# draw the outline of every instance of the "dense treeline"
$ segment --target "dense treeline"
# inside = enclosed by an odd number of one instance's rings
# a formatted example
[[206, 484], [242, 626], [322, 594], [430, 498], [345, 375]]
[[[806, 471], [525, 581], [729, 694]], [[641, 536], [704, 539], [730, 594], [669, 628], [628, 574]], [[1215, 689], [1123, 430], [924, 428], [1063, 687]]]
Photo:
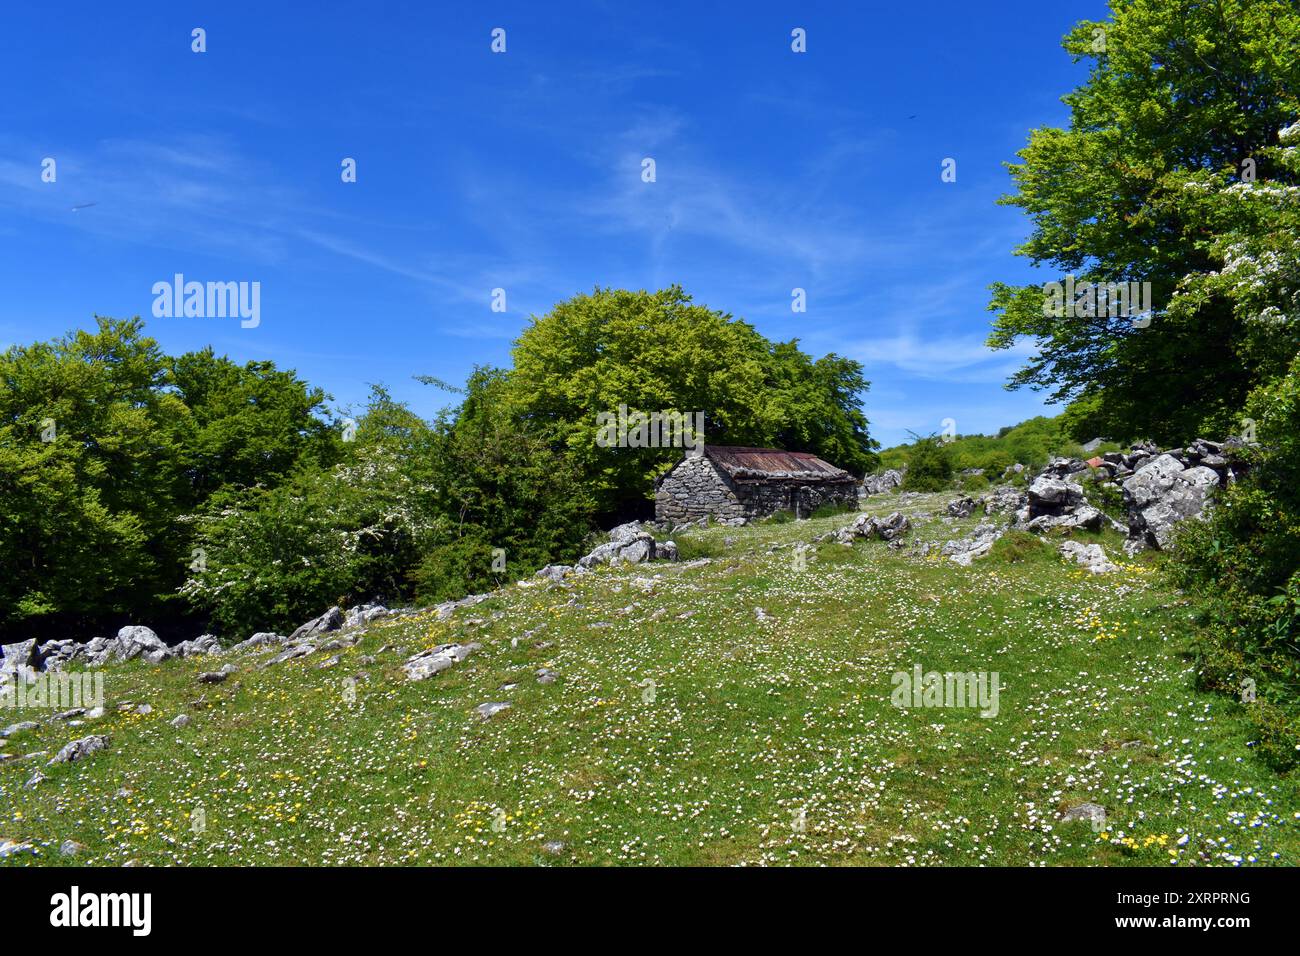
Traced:
[[0, 638], [91, 636], [129, 621], [185, 631], [211, 625], [225, 638], [294, 625], [333, 603], [442, 600], [516, 578], [550, 561], [573, 559], [592, 530], [619, 519], [650, 514], [654, 479], [681, 458], [683, 448], [608, 447], [597, 442], [597, 414], [618, 409], [702, 413], [707, 441], [806, 448], [861, 474], [876, 462], [860, 400], [867, 387], [860, 364], [831, 355], [814, 361], [793, 342], [771, 343], [742, 321], [698, 305], [675, 286], [655, 293], [601, 290], [578, 296], [533, 321], [515, 344], [513, 370], [478, 368], [459, 392], [460, 403], [428, 422], [377, 387], [353, 422], [327, 406], [328, 395], [269, 362], [235, 363], [207, 349], [171, 358], [163, 353], [138, 320], [97, 319], [97, 328], [0, 354], [0, 567]]
[[235, 488], [276, 484], [299, 469], [325, 466], [338, 459], [341, 444], [324, 406], [325, 394], [268, 363], [235, 364], [206, 350], [174, 358], [164, 355], [153, 340], [141, 335], [141, 322], [100, 319], [95, 331], [79, 331], [52, 342], [12, 348], [0, 357], [0, 537], [0, 617], [6, 634], [22, 636], [38, 621], [37, 633], [82, 633], [94, 624], [134, 616], [165, 622], [185, 613], [176, 593], [191, 562], [191, 536], [180, 517]]
[[1252, 474], [1224, 495], [1211, 521], [1186, 523], [1171, 566], [1180, 583], [1205, 597], [1209, 629], [1202, 648], [1202, 679], [1238, 694], [1251, 680], [1258, 696], [1253, 708], [1265, 754], [1284, 767], [1300, 759], [1296, 692], [1300, 678], [1300, 365], [1300, 14], [1295, 0], [1112, 0], [1110, 20], [1079, 23], [1064, 40], [1069, 53], [1092, 64], [1088, 81], [1064, 98], [1072, 113], [1068, 129], [1036, 129], [1011, 170], [1018, 191], [1004, 201], [1028, 212], [1034, 230], [1017, 253], [1054, 270], [1045, 281], [1074, 277], [1077, 284], [1151, 282], [1153, 310], [1142, 316], [1107, 315], [1084, 298], [1064, 317], [1046, 308], [1043, 286], [994, 285], [991, 308], [998, 313], [990, 344], [1007, 348], [1026, 335], [1036, 341], [1037, 353], [1010, 384], [1051, 389], [1055, 398], [1071, 402], [1064, 417], [1073, 437], [1148, 438], [1170, 448], [1202, 436], [1258, 438]]

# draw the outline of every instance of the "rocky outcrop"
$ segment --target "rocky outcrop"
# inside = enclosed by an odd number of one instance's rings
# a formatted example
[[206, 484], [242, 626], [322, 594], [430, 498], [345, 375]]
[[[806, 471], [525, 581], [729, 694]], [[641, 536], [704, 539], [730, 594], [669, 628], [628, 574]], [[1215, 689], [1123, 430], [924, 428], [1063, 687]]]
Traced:
[[483, 646], [478, 643], [461, 644], [453, 643], [440, 645], [413, 655], [402, 666], [409, 681], [421, 681], [450, 668], [464, 660]]
[[565, 565], [547, 565], [536, 572], [535, 577], [541, 578], [551, 582], [558, 583], [562, 582], [566, 577], [574, 572], [573, 566]]
[[1068, 476], [1079, 473], [1073, 467], [1075, 462], [1086, 470], [1086, 464], [1072, 459], [1054, 459], [1052, 463], [1030, 482], [1023, 507], [1017, 512], [1014, 524], [1017, 529], [1040, 533], [1055, 529], [1071, 530], [1078, 529], [1097, 530], [1109, 521], [1101, 511], [1087, 503], [1082, 486]]
[[129, 626], [120, 629], [115, 639], [98, 637], [84, 643], [67, 640], [52, 640], [40, 646], [36, 654], [44, 671], [57, 671], [74, 662], [80, 662], [89, 667], [97, 667], [113, 661], [124, 661], [138, 658], [152, 664], [157, 664], [170, 659], [223, 653], [218, 637], [209, 634], [168, 647], [149, 627]]
[[1095, 543], [1086, 545], [1075, 541], [1064, 541], [1060, 547], [1060, 553], [1065, 557], [1072, 560], [1093, 574], [1108, 573], [1117, 570], [1116, 566], [1109, 560], [1101, 546]]
[[[1241, 461], [1231, 452], [1243, 444], [1235, 440], [1219, 443], [1200, 438], [1187, 448], [1164, 452], [1150, 443], [1135, 444], [1129, 453], [1110, 452], [1086, 462], [1072, 458], [1056, 457], [1030, 481], [1023, 501], [1016, 510], [1014, 528], [1041, 533], [1051, 530], [1096, 529], [1109, 526], [1127, 534], [1126, 552], [1131, 554], [1146, 547], [1167, 548], [1177, 522], [1202, 515], [1210, 504], [1215, 491], [1241, 475]], [[1110, 489], [1121, 489], [1127, 513], [1127, 524], [1113, 520], [1088, 502], [1078, 478], [1088, 472]], [[986, 515], [998, 512], [1017, 498], [1014, 489], [1001, 489], [985, 500]]]
[[1123, 494], [1129, 517], [1129, 539], [1125, 548], [1130, 554], [1149, 546], [1164, 549], [1170, 544], [1175, 526], [1183, 520], [1201, 516], [1224, 479], [1211, 467], [1199, 464], [1189, 467], [1172, 454], [1163, 454], [1143, 464], [1131, 477], [1123, 481]]
[[288, 643], [297, 643], [310, 640], [332, 631], [340, 629], [344, 622], [344, 617], [340, 608], [336, 606], [330, 608], [318, 617], [300, 626], [288, 638]]
[[946, 542], [941, 548], [940, 553], [959, 565], [968, 566], [976, 559], [988, 554], [997, 540], [1003, 535], [1005, 529], [992, 524], [984, 523], [976, 527], [972, 533], [965, 538]]
[[883, 519], [864, 514], [859, 515], [847, 526], [831, 533], [841, 544], [850, 544], [859, 539], [879, 538], [889, 543], [891, 547], [902, 547], [902, 536], [912, 528], [908, 517], [901, 512], [895, 511]]
[[1027, 494], [1014, 487], [1000, 487], [995, 489], [982, 499], [985, 515], [990, 516], [1005, 513], [1014, 513], [1027, 506]]
[[868, 496], [890, 492], [901, 485], [904, 476], [902, 471], [895, 469], [890, 469], [879, 474], [867, 476], [863, 481], [861, 488], [861, 496]]
[[286, 641], [285, 637], [273, 632], [259, 632], [254, 634], [246, 640], [235, 645], [230, 649], [232, 653], [241, 653], [260, 648], [265, 648], [282, 644]]
[[381, 604], [369, 603], [350, 608], [346, 613], [342, 627], [347, 630], [366, 626], [378, 619], [389, 616], [392, 612]]
[[948, 516], [956, 518], [967, 518], [973, 513], [977, 505], [976, 501], [972, 498], [968, 496], [963, 496], [948, 503], [946, 510]]
[[672, 540], [658, 544], [653, 535], [646, 531], [636, 522], [629, 522], [612, 529], [608, 534], [609, 540], [578, 560], [578, 568], [587, 569], [600, 565], [615, 565], [627, 563], [640, 563], [652, 560], [677, 560], [677, 546]]
[[27, 640], [0, 647], [0, 685], [15, 680], [24, 681], [33, 671], [36, 660], [36, 640]]
[[76, 761], [107, 747], [109, 740], [107, 735], [93, 735], [70, 742], [66, 745], [48, 762], [48, 766]]

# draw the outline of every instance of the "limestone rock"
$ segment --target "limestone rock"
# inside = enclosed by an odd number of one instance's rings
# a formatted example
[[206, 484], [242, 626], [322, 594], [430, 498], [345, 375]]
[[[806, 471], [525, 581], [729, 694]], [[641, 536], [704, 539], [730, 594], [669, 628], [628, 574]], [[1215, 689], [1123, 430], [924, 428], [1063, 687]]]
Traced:
[[868, 496], [890, 492], [901, 485], [903, 478], [903, 473], [895, 469], [890, 469], [876, 475], [867, 476], [862, 483], [862, 495]]
[[947, 541], [942, 547], [940, 553], [961, 566], [968, 566], [977, 558], [987, 555], [996, 541], [1003, 535], [1004, 529], [988, 523], [980, 524], [967, 538]]
[[[654, 559], [661, 552], [653, 536], [644, 530], [635, 522], [630, 522], [610, 530], [608, 542], [600, 545], [578, 560], [579, 568], [589, 569], [594, 566], [607, 564], [640, 563]], [[668, 545], [672, 544], [671, 553], [675, 559], [677, 545], [667, 542], [662, 547], [662, 553], [667, 558], [669, 554]]]
[[843, 544], [851, 544], [854, 540], [862, 538], [868, 539], [876, 537], [891, 543], [900, 539], [912, 527], [909, 518], [900, 511], [894, 511], [884, 518], [879, 518], [861, 513], [847, 526], [833, 533], [836, 540]]
[[1094, 803], [1087, 802], [1066, 811], [1061, 818], [1065, 821], [1085, 820], [1090, 821], [1104, 821], [1106, 813], [1104, 807]]
[[418, 681], [426, 679], [462, 661], [482, 647], [479, 643], [460, 644], [454, 643], [440, 645], [431, 649], [417, 653], [408, 659], [402, 666], [409, 681]]
[[345, 629], [349, 629], [366, 626], [375, 620], [388, 616], [391, 612], [381, 604], [364, 604], [349, 609], [341, 626]]
[[246, 640], [235, 645], [231, 648], [231, 652], [242, 652], [255, 649], [272, 647], [283, 643], [287, 640], [284, 636], [271, 632], [257, 632]]
[[57, 764], [74, 762], [100, 750], [105, 749], [109, 742], [109, 737], [105, 735], [92, 735], [67, 743], [46, 765], [52, 766]]
[[1119, 569], [1107, 557], [1102, 547], [1097, 543], [1085, 545], [1075, 541], [1064, 541], [1060, 547], [1060, 553], [1067, 558], [1072, 560], [1092, 573], [1096, 574], [1112, 572]]
[[0, 838], [0, 860], [6, 859], [21, 854], [37, 855], [32, 844], [25, 842], [20, 842], [5, 838]]
[[120, 629], [116, 637], [116, 648], [114, 652], [118, 660], [129, 660], [148, 652], [160, 652], [165, 655], [168, 651], [168, 647], [150, 628], [142, 626], [128, 626]]
[[1133, 546], [1133, 551], [1145, 546], [1153, 546], [1162, 549], [1169, 547], [1175, 526], [1181, 521], [1202, 516], [1221, 483], [1220, 475], [1211, 468], [1201, 465], [1185, 468], [1177, 458], [1170, 454], [1161, 454], [1140, 467], [1122, 485], [1125, 504], [1128, 509], [1130, 539], [1142, 542]]
[[3, 646], [0, 650], [0, 674], [30, 674], [36, 663], [36, 643], [35, 639], [30, 639]]
[[974, 511], [977, 503], [969, 496], [963, 496], [948, 503], [946, 508], [946, 512], [949, 516], [957, 518], [965, 518], [970, 516]]
[[475, 707], [475, 712], [481, 717], [485, 719], [489, 719], [499, 713], [511, 708], [512, 704], [509, 702], [486, 702]]
[[557, 583], [563, 581], [565, 577], [573, 572], [573, 567], [566, 565], [548, 565], [537, 571], [535, 576]]
[[984, 509], [986, 516], [990, 516], [1003, 513], [1013, 513], [1027, 506], [1027, 494], [1013, 487], [1000, 487], [991, 492], [984, 500]]
[[341, 628], [345, 619], [340, 608], [336, 606], [330, 608], [318, 617], [302, 625], [291, 634], [288, 639], [289, 644], [308, 640], [312, 638]]

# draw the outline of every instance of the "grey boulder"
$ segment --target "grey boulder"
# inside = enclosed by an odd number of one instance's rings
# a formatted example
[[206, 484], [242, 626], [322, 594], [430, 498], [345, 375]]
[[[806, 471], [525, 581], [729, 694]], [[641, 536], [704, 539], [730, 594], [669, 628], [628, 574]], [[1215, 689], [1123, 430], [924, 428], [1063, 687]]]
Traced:
[[1220, 475], [1212, 469], [1201, 465], [1185, 468], [1173, 455], [1163, 454], [1150, 460], [1123, 482], [1123, 496], [1129, 515], [1130, 551], [1146, 546], [1164, 549], [1171, 543], [1175, 526], [1181, 521], [1203, 516], [1220, 484]]
[[437, 646], [429, 650], [418, 653], [409, 658], [402, 666], [409, 681], [424, 680], [459, 663], [475, 652], [481, 649], [482, 645], [478, 643], [461, 644], [454, 643]]
[[861, 492], [864, 496], [886, 493], [896, 488], [902, 483], [903, 474], [900, 470], [890, 469], [879, 474], [867, 476], [863, 482]]
[[960, 566], [970, 566], [973, 561], [988, 554], [997, 540], [1002, 536], [1005, 530], [988, 523], [980, 525], [966, 538], [946, 542], [939, 552]]
[[336, 606], [329, 609], [318, 617], [302, 625], [291, 634], [288, 639], [288, 643], [297, 643], [341, 628], [344, 622], [344, 617], [340, 608]]
[[48, 762], [48, 766], [77, 761], [95, 752], [105, 749], [109, 742], [109, 737], [105, 735], [93, 735], [70, 742], [66, 745]]
[[1084, 544], [1074, 541], [1064, 541], [1060, 547], [1060, 553], [1065, 557], [1072, 560], [1093, 574], [1109, 573], [1119, 569], [1108, 558], [1099, 544]]
[[578, 566], [587, 570], [598, 565], [636, 564], [654, 559], [662, 553], [663, 557], [671, 560], [676, 553], [675, 543], [669, 552], [667, 541], [663, 546], [657, 546], [654, 537], [635, 522], [629, 522], [611, 529], [608, 542], [598, 546], [588, 554], [579, 559]]

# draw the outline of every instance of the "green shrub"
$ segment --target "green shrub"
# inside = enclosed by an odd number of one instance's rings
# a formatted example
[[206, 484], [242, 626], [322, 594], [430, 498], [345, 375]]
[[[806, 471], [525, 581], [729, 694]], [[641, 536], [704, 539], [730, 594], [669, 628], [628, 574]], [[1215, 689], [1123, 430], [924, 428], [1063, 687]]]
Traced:
[[1295, 718], [1294, 708], [1282, 708], [1263, 698], [1246, 705], [1253, 724], [1259, 736], [1257, 751], [1264, 762], [1279, 772], [1288, 772], [1300, 764], [1300, 722]]
[[[251, 489], [221, 498], [193, 518], [207, 564], [182, 587], [183, 595], [207, 611], [224, 636], [246, 636], [252, 630], [293, 627], [334, 603], [349, 604], [373, 598], [435, 602], [493, 588], [506, 579], [523, 577], [550, 561], [571, 559], [591, 525], [592, 504], [571, 462], [524, 429], [493, 396], [503, 378], [496, 370], [478, 370], [472, 376], [460, 409], [430, 425], [377, 388], [341, 463], [332, 469], [305, 469], [284, 486], [271, 490]], [[492, 569], [496, 548], [504, 550], [506, 571]]]
[[995, 541], [988, 555], [984, 560], [988, 563], [1020, 564], [1025, 563], [1043, 563], [1055, 560], [1056, 553], [1053, 547], [1040, 536], [1029, 532], [1011, 530]]
[[931, 492], [945, 489], [951, 484], [954, 470], [951, 454], [946, 444], [940, 439], [934, 436], [917, 439], [910, 448], [907, 465], [908, 469], [905, 475], [901, 488], [906, 491]]
[[505, 571], [509, 564], [503, 567], [493, 546], [485, 537], [481, 529], [475, 529], [467, 535], [432, 547], [409, 576], [415, 585], [417, 602], [422, 605], [433, 604], [500, 587], [507, 579]]
[[256, 488], [216, 498], [209, 508], [192, 518], [204, 562], [181, 588], [182, 595], [207, 611], [222, 637], [240, 639], [255, 631], [292, 628], [334, 604], [347, 605], [378, 597], [392, 600], [408, 590], [407, 576], [423, 549], [432, 543], [435, 526], [426, 498], [411, 493], [410, 464], [422, 460], [418, 455], [402, 454], [393, 444], [360, 437], [345, 462], [329, 470], [306, 470], [284, 485], [271, 490]]
[[1199, 599], [1208, 621], [1199, 663], [1202, 683], [1223, 688], [1248, 676], [1257, 681], [1259, 700], [1265, 704], [1254, 711], [1261, 734], [1261, 756], [1277, 767], [1294, 758], [1297, 705], [1294, 689], [1300, 682], [1300, 358], [1295, 359], [1285, 377], [1252, 393], [1245, 413], [1256, 422], [1260, 446], [1241, 455], [1252, 466], [1247, 476], [1223, 493], [1207, 521], [1188, 521], [1180, 525], [1166, 569], [1175, 584], [1186, 589]]
[[1094, 472], [1081, 477], [1080, 482], [1089, 503], [1122, 524], [1127, 524], [1127, 508], [1124, 501], [1122, 488], [1115, 482], [1102, 478]]

